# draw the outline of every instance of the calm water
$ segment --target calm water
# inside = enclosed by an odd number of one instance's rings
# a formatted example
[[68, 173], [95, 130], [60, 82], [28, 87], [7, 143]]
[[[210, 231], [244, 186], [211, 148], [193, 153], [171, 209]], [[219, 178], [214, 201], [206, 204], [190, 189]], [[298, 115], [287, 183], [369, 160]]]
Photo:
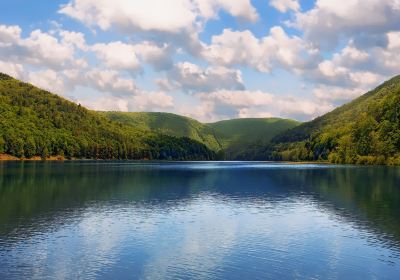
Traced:
[[64, 163], [27, 162], [23, 163], [0, 163], [0, 279], [400, 279], [400, 169], [387, 167], [357, 167], [247, 163], [175, 163], [165, 164], [68, 162]]

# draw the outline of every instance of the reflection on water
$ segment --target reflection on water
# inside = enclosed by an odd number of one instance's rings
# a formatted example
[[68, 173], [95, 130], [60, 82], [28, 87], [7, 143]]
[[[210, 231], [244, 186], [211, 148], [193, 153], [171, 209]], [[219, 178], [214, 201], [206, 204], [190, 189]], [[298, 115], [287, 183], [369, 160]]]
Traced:
[[0, 164], [0, 279], [42, 279], [47, 277], [57, 279], [203, 279], [310, 279], [398, 279], [400, 271], [400, 169], [387, 167], [367, 167], [269, 164], [259, 163], [181, 163], [69, 162], [62, 163], [20, 162]]

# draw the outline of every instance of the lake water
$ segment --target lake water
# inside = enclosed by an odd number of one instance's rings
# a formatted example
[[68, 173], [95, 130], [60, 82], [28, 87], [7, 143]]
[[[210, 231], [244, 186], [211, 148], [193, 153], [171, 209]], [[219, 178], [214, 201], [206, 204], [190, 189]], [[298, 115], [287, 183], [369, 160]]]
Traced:
[[0, 279], [400, 279], [400, 169], [392, 167], [369, 167], [251, 163], [178, 163], [82, 162], [48, 163], [38, 162], [0, 162]]

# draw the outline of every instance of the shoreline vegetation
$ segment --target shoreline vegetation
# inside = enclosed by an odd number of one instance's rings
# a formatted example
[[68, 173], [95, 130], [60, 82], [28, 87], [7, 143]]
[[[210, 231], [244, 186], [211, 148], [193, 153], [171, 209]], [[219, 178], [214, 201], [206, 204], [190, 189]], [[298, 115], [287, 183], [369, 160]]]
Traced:
[[274, 118], [254, 119], [236, 119], [210, 123], [201, 123], [193, 119], [169, 113], [148, 113], [100, 112], [92, 111], [49, 92], [0, 73], [0, 161], [21, 160], [33, 161], [46, 160], [52, 161], [73, 160], [132, 160], [165, 161], [211, 161], [220, 160], [286, 162], [293, 163], [384, 165], [400, 165], [400, 76], [395, 77], [360, 97], [330, 112], [311, 121], [303, 123], [292, 120]]
[[59, 161], [72, 160], [76, 160], [74, 159], [68, 159], [62, 156], [49, 156], [45, 158], [43, 158], [39, 156], [34, 156], [30, 158], [20, 158], [7, 154], [0, 154], [0, 161]]

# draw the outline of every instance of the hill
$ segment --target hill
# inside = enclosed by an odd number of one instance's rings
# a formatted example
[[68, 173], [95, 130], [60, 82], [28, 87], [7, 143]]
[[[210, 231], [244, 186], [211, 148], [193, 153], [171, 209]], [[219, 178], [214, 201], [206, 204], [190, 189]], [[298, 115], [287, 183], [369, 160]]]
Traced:
[[[254, 119], [238, 119], [222, 121], [214, 123], [201, 123], [196, 120], [190, 118], [169, 113], [161, 113], [143, 112], [139, 113], [123, 112], [99, 112], [103, 115], [109, 118], [110, 120], [128, 124], [135, 127], [139, 127], [145, 131], [156, 132], [177, 137], [187, 137], [203, 143], [208, 147], [213, 150], [220, 153], [221, 157], [228, 159], [236, 159], [238, 154], [247, 149], [250, 144], [256, 142], [266, 145], [275, 136], [282, 132], [301, 124], [296, 121], [276, 118]], [[221, 156], [224, 152], [225, 156]]]
[[6, 154], [20, 158], [29, 158], [37, 156], [44, 158], [51, 156], [64, 156], [68, 158], [121, 159], [168, 159], [191, 160], [207, 160], [215, 158], [215, 153], [210, 150], [203, 144], [188, 138], [161, 135], [141, 128], [112, 121], [101, 115], [44, 90], [39, 89], [30, 84], [19, 81], [7, 75], [0, 73], [0, 154]]
[[222, 148], [215, 136], [213, 130], [209, 127], [193, 119], [186, 117], [170, 113], [146, 112], [98, 112], [101, 114], [114, 121], [131, 125], [131, 126], [138, 127], [145, 131], [155, 132], [176, 137], [186, 137], [200, 142], [216, 152]]
[[264, 159], [285, 160], [319, 160], [337, 163], [360, 164], [400, 164], [400, 76], [397, 76], [351, 102], [340, 107], [327, 114], [280, 134], [273, 139], [269, 145], [256, 149], [259, 157]]
[[215, 137], [216, 137], [223, 148], [228, 159], [238, 159], [238, 155], [256, 143], [259, 145], [267, 145], [276, 135], [295, 127], [301, 123], [293, 120], [274, 118], [244, 118], [242, 119], [236, 119], [220, 121], [215, 123], [209, 123], [208, 126], [213, 129]]

